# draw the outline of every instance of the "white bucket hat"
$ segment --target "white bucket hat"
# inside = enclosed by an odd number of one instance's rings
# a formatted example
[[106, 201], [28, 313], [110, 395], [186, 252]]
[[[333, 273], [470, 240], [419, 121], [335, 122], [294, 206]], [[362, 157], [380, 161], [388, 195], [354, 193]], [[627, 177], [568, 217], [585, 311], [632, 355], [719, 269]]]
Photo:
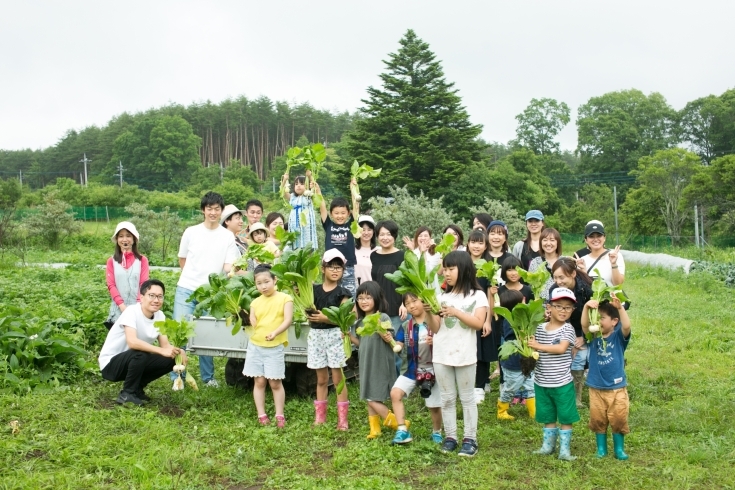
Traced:
[[244, 213], [233, 204], [229, 204], [225, 206], [220, 219], [220, 224], [222, 224], [229, 218], [236, 213], [239, 213], [244, 216]]
[[136, 241], [139, 241], [139, 234], [134, 224], [128, 221], [119, 222], [111, 238], [112, 243], [117, 243], [117, 236], [119, 232], [123, 229], [125, 229], [131, 233], [135, 237]]

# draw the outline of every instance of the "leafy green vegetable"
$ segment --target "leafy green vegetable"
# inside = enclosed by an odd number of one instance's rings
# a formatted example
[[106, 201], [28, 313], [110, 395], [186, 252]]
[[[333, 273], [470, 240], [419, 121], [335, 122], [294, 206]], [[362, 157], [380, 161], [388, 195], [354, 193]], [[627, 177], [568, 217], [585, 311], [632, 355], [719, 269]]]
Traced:
[[300, 234], [300, 231], [289, 232], [284, 229], [283, 226], [280, 225], [275, 228], [275, 237], [279, 242], [279, 249], [282, 251], [288, 246], [294, 243], [298, 238]]
[[358, 202], [361, 201], [361, 196], [359, 192], [359, 181], [371, 177], [377, 177], [381, 173], [381, 169], [374, 169], [370, 166], [366, 164], [359, 165], [356, 159], [354, 160], [351, 169], [351, 179], [355, 180], [352, 191], [355, 198]]
[[499, 353], [500, 359], [504, 360], [515, 354], [520, 354], [521, 358], [533, 359], [533, 361], [528, 361], [522, 362], [522, 369], [524, 376], [528, 376], [533, 369], [535, 362], [538, 358], [538, 353], [528, 346], [529, 338], [534, 335], [537, 327], [544, 319], [545, 309], [543, 299], [539, 298], [532, 301], [528, 304], [520, 303], [515, 306], [512, 311], [502, 306], [495, 306], [494, 313], [506, 319], [510, 325], [516, 336], [516, 339], [505, 342], [501, 347]]
[[263, 244], [250, 244], [246, 250], [245, 254], [238, 258], [233, 264], [234, 271], [242, 270], [247, 268], [248, 260], [252, 260], [261, 263], [272, 264], [275, 259], [275, 255], [271, 252], [267, 250]]
[[236, 335], [243, 325], [249, 325], [249, 312], [252, 301], [260, 295], [255, 286], [252, 271], [244, 275], [236, 275], [229, 279], [225, 275], [209, 274], [209, 284], [197, 288], [190, 297], [188, 301], [196, 301], [197, 305], [194, 311], [194, 317], [199, 317], [207, 313], [213, 317], [219, 319], [225, 318], [227, 326], [232, 326], [232, 334]]
[[[622, 290], [618, 289], [618, 286], [608, 286], [604, 279], [600, 278], [600, 271], [596, 268], [593, 272], [597, 276], [592, 285], [593, 294], [591, 299], [601, 303], [602, 301], [609, 300], [614, 296], [618, 298], [622, 303], [629, 300], [625, 295]], [[599, 310], [596, 308], [589, 308], [589, 326], [587, 334], [585, 336], [588, 342], [591, 342], [595, 336], [599, 336], [602, 341], [602, 345], [603, 351], [606, 347], [606, 340], [602, 336], [602, 332], [599, 323]]]
[[[356, 315], [354, 311], [355, 304], [353, 299], [345, 302], [338, 306], [327, 307], [321, 310], [324, 315], [328, 318], [330, 322], [338, 326], [343, 334], [343, 347], [346, 359], [350, 358], [352, 354], [352, 348], [349, 335], [351, 326], [356, 322]], [[340, 383], [336, 387], [337, 394], [341, 393], [345, 386], [345, 378], [343, 370]]]
[[547, 268], [547, 263], [543, 261], [535, 272], [529, 272], [519, 266], [515, 268], [523, 281], [531, 287], [535, 298], [541, 298], [541, 293], [546, 283], [551, 276]]
[[[154, 322], [154, 326], [159, 330], [160, 334], [165, 335], [172, 346], [179, 347], [186, 345], [194, 334], [195, 329], [194, 322], [190, 322], [185, 319], [178, 321], [168, 318], [164, 319], [166, 320]], [[181, 364], [182, 359], [180, 354], [176, 356], [176, 364]]]
[[408, 251], [404, 256], [404, 260], [401, 264], [396, 272], [385, 274], [386, 278], [397, 284], [396, 292], [402, 295], [406, 293], [411, 293], [415, 295], [425, 303], [429, 305], [432, 313], [438, 314], [441, 309], [441, 307], [436, 296], [436, 291], [433, 286], [435, 281], [436, 274], [436, 270], [427, 271], [424, 253], [419, 259], [415, 253]]
[[[369, 336], [377, 333], [377, 334], [382, 336], [388, 333], [388, 329], [392, 329], [392, 323], [388, 320], [381, 322], [380, 318], [381, 314], [380, 311], [366, 316], [363, 319], [362, 326], [357, 328], [356, 333], [361, 336]], [[401, 352], [402, 347], [395, 342], [392, 338], [390, 342], [390, 345], [395, 353]]]
[[439, 244], [437, 244], [435, 248], [435, 252], [439, 254], [443, 258], [449, 253], [453, 251], [454, 245], [456, 238], [453, 234], [444, 234]]
[[[289, 172], [292, 167], [303, 166], [305, 171], [311, 171], [311, 178], [314, 182], [318, 180], [318, 175], [324, 164], [326, 157], [326, 150], [322, 144], [316, 143], [304, 148], [296, 147], [292, 147], [287, 152], [286, 167], [286, 172]], [[305, 196], [311, 197], [315, 207], [319, 207], [323, 199], [321, 195], [317, 194], [311, 194], [309, 178], [308, 174], [305, 181]], [[283, 196], [285, 190], [282, 183], [280, 192]], [[305, 216], [301, 216], [302, 226], [305, 226], [304, 220]]]
[[[316, 281], [319, 275], [321, 259], [317, 252], [310, 247], [305, 247], [300, 249], [287, 251], [283, 254], [280, 262], [272, 267], [271, 271], [278, 279], [278, 289], [292, 296], [295, 307], [295, 319], [305, 318], [308, 311], [315, 310], [314, 301], [313, 285]], [[296, 336], [300, 338], [300, 323], [295, 320], [294, 325]]]
[[492, 286], [498, 286], [498, 275], [502, 267], [497, 261], [497, 257], [492, 261], [487, 261], [483, 259], [476, 260], [474, 264], [477, 270], [477, 277], [481, 278], [485, 278], [489, 281]]

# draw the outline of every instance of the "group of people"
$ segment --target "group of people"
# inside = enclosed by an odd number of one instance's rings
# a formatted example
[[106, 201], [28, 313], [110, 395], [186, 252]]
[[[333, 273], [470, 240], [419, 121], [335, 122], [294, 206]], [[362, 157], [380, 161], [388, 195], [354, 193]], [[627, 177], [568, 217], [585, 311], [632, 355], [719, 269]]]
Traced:
[[[398, 250], [399, 228], [392, 220], [377, 221], [360, 213], [358, 200], [337, 197], [329, 205], [322, 199], [318, 210], [326, 234], [321, 267], [323, 283], [313, 285], [316, 311], [308, 314], [309, 325], [307, 366], [317, 373], [314, 425], [327, 422], [329, 374], [338, 385], [346, 362], [342, 332], [320, 310], [354, 300], [357, 319], [349, 338], [359, 351], [360, 398], [367, 403], [370, 440], [381, 436], [381, 426], [394, 431], [393, 444], [406, 444], [413, 440], [402, 400], [418, 389], [432, 415], [432, 438], [444, 451], [472, 457], [477, 453], [477, 404], [483, 402], [491, 378], [500, 377], [497, 419], [512, 420], [509, 409], [513, 401], [524, 404], [530, 416], [545, 427], [540, 453], [551, 454], [560, 438], [560, 459], [574, 459], [569, 450], [572, 425], [579, 420], [583, 386], [589, 386], [590, 427], [596, 434], [599, 457], [607, 454], [607, 427], [612, 426], [616, 458], [626, 459], [622, 439], [629, 430], [627, 422], [628, 404], [623, 355], [630, 337], [630, 319], [618, 300], [599, 304], [592, 300], [592, 277], [600, 277], [610, 286], [621, 286], [626, 270], [620, 248], [606, 249], [604, 225], [594, 220], [585, 226], [585, 248], [565, 258], [559, 231], [544, 226], [544, 215], [536, 209], [526, 214], [527, 236], [510, 248], [506, 223], [482, 213], [474, 216], [466, 244], [461, 227], [450, 223], [441, 233], [455, 235], [453, 250], [443, 257], [436, 251], [431, 229], [419, 227], [412, 237], [402, 237], [406, 250]], [[109, 321], [113, 324], [99, 359], [104, 379], [125, 382], [117, 402], [145, 403], [145, 385], [169, 371], [182, 346], [171, 346], [149, 326], [160, 312], [164, 286], [148, 280], [147, 262], [137, 251], [138, 232], [131, 223], [120, 223], [112, 237], [117, 249], [107, 266], [107, 280], [112, 298]], [[232, 205], [225, 206], [221, 196], [210, 191], [201, 200], [204, 223], [187, 228], [181, 240], [178, 257], [182, 270], [175, 295], [174, 320], [192, 313], [195, 305], [188, 300], [193, 290], [206, 283], [209, 273], [228, 272], [241, 253], [252, 243], [275, 244], [275, 228], [280, 225], [300, 233], [292, 248], [317, 247], [313, 196], [321, 191], [309, 175], [296, 178], [293, 193], [284, 195], [293, 207], [287, 221], [280, 213], [270, 213], [262, 226], [263, 204], [250, 200], [243, 211]], [[250, 340], [242, 374], [255, 378], [254, 398], [260, 424], [272, 423], [265, 409], [266, 385], [273, 390], [276, 425], [285, 428], [284, 345], [293, 317], [293, 300], [277, 290], [275, 278], [267, 264], [253, 264], [254, 281], [261, 296], [252, 302]], [[524, 376], [518, 356], [498, 360], [500, 344], [515, 338], [509, 324], [492, 313], [495, 306], [512, 307], [533, 300], [533, 292], [521, 279], [517, 267], [532, 271], [545, 266], [552, 275], [540, 295], [547, 304], [547, 317], [528, 344], [540, 355], [533, 373]], [[416, 295], [399, 293], [386, 275], [397, 270], [408, 252], [424, 257], [428, 268], [439, 268], [435, 287], [442, 309], [437, 315]], [[389, 329], [385, 335], [356, 335], [365, 317], [378, 312]], [[337, 430], [348, 430], [349, 401], [347, 389], [337, 395]], [[586, 343], [590, 309], [598, 308], [603, 339]], [[501, 267], [496, 279], [477, 278], [475, 262], [496, 260]], [[212, 359], [199, 356], [200, 374], [206, 386], [217, 387]], [[457, 434], [456, 398], [462, 403], [464, 431], [461, 441]], [[361, 229], [358, 237], [350, 231], [354, 220]], [[397, 355], [391, 345], [403, 346]]]

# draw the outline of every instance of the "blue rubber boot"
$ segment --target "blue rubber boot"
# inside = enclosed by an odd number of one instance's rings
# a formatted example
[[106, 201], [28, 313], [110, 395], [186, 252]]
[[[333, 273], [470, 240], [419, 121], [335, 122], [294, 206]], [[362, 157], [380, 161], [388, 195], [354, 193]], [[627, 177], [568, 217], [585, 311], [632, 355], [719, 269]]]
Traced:
[[624, 452], [624, 435], [619, 433], [613, 433], [614, 453], [615, 458], [619, 460], [627, 460], [629, 456]]
[[559, 431], [557, 427], [552, 428], [543, 428], [543, 440], [542, 447], [538, 450], [534, 451], [534, 454], [543, 454], [548, 455], [553, 453], [556, 445], [557, 435]]
[[576, 459], [576, 457], [571, 455], [570, 450], [572, 431], [571, 429], [567, 430], [560, 430], [559, 432], [560, 444], [559, 459], [568, 461], [572, 461]]
[[607, 433], [596, 433], [597, 453], [596, 455], [599, 459], [608, 455], [607, 444]]

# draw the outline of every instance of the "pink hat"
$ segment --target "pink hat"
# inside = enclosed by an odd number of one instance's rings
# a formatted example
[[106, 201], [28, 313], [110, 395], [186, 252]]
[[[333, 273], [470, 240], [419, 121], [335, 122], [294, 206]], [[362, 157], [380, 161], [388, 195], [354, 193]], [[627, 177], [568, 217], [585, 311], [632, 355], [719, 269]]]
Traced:
[[575, 296], [573, 292], [566, 288], [556, 288], [551, 292], [550, 302], [562, 299], [569, 299], [576, 303], [577, 301]]
[[339, 259], [346, 265], [346, 259], [342, 253], [338, 249], [334, 248], [325, 252], [322, 259], [323, 264], [329, 263], [335, 259]]

